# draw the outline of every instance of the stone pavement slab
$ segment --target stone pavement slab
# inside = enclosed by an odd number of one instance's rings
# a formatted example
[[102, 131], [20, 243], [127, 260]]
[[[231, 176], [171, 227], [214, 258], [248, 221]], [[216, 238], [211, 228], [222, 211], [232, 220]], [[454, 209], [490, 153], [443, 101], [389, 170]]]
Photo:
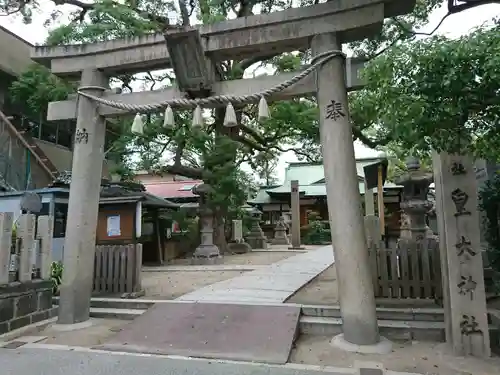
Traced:
[[142, 272], [189, 272], [212, 271], [251, 271], [259, 269], [266, 267], [266, 265], [244, 265], [222, 264], [220, 265], [177, 265], [155, 266], [147, 266], [142, 268]]
[[333, 250], [331, 246], [326, 246], [293, 256], [235, 278], [219, 282], [202, 288], [177, 298], [177, 300], [203, 302], [257, 302], [282, 303], [298, 290], [334, 263]]
[[[0, 350], [0, 366], [2, 375], [139, 375], [236, 375], [325, 375], [325, 373], [333, 375], [354, 375], [358, 372], [353, 368], [339, 368], [319, 366], [288, 364], [284, 366], [197, 359], [185, 359], [146, 355], [98, 352], [89, 350], [81, 351], [77, 348], [57, 348], [47, 349], [22, 347], [16, 350]], [[407, 373], [398, 373], [387, 370], [387, 375], [416, 375]], [[38, 344], [30, 344], [38, 347]]]
[[212, 358], [281, 364], [287, 362], [295, 338], [297, 334], [300, 312], [300, 306], [283, 305], [271, 306], [201, 303], [171, 303], [169, 304], [157, 304], [129, 324], [121, 327], [121, 330], [96, 348], [115, 351], [185, 356], [191, 357]]

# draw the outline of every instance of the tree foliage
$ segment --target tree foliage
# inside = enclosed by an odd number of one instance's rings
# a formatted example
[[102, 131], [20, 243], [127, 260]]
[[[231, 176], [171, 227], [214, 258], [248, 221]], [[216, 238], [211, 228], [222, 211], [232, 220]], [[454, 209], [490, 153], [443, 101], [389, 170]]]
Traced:
[[29, 69], [15, 81], [10, 88], [10, 100], [18, 104], [22, 104], [26, 113], [33, 118], [45, 117], [47, 112], [48, 102], [62, 100], [67, 98], [68, 94], [74, 91], [72, 85], [54, 76], [45, 66], [34, 64], [27, 68]]
[[493, 158], [499, 158], [500, 135], [498, 129], [500, 110], [500, 27], [496, 26], [489, 29], [481, 28], [466, 36], [453, 40], [437, 36], [393, 47], [381, 56], [373, 60], [364, 71], [364, 76], [367, 82], [366, 88], [357, 94], [352, 103], [354, 122], [376, 129], [370, 141], [376, 144], [397, 143], [401, 148], [411, 151], [428, 152], [431, 148], [451, 152], [471, 152], [478, 156]]

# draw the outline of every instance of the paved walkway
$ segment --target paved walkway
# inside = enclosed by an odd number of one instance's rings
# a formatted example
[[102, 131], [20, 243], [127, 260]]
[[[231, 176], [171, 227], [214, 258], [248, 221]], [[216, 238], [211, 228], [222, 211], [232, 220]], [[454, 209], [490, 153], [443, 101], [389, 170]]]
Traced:
[[226, 264], [222, 264], [220, 265], [176, 265], [154, 266], [148, 266], [142, 268], [142, 272], [189, 272], [212, 271], [251, 271], [264, 268], [267, 265], [248, 265]]
[[[352, 368], [330, 368], [326, 367], [289, 364], [283, 366], [233, 362], [224, 362], [215, 360], [193, 359], [185, 359], [147, 355], [132, 355], [85, 350], [81, 348], [57, 348], [48, 346], [33, 344], [32, 348], [6, 349], [0, 349], [0, 366], [2, 375], [144, 375], [184, 375], [188, 374], [199, 375], [324, 375], [356, 375], [359, 370]], [[417, 375], [419, 374], [397, 373], [388, 370], [387, 375]]]
[[285, 259], [235, 278], [215, 283], [179, 297], [177, 300], [201, 302], [244, 302], [273, 304], [282, 303], [303, 286], [327, 268], [334, 263], [333, 251], [331, 246], [326, 246]]

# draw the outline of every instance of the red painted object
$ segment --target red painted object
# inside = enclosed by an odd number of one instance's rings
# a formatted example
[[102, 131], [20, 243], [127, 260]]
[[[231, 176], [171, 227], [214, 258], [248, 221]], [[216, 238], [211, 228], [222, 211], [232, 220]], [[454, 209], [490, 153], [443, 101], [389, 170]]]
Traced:
[[193, 187], [203, 183], [203, 181], [197, 180], [193, 180], [191, 181], [170, 181], [150, 183], [143, 183], [148, 193], [167, 199], [184, 198], [196, 198], [197, 196], [193, 194], [192, 189]]

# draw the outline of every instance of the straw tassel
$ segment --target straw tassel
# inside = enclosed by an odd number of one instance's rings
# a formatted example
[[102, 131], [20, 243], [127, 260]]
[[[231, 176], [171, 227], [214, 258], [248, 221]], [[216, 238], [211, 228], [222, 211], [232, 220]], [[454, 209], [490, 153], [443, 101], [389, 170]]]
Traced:
[[175, 125], [174, 114], [172, 108], [169, 106], [167, 106], [166, 110], [165, 108], [164, 118], [163, 127], [167, 129], [172, 129]]
[[144, 126], [141, 115], [138, 112], [134, 118], [132, 125], [131, 130], [132, 133], [138, 135], [143, 135], [144, 133], [143, 128], [144, 130]]
[[233, 127], [238, 125], [235, 111], [233, 106], [232, 103], [228, 103], [227, 107], [226, 108], [224, 120], [223, 125], [227, 127]]
[[194, 128], [199, 128], [203, 126], [203, 120], [201, 108], [199, 105], [195, 108], [193, 115], [192, 124], [193, 129]]
[[259, 102], [258, 109], [258, 121], [261, 122], [268, 119], [270, 117], [269, 114], [269, 110], [268, 105], [265, 98], [262, 96]]

